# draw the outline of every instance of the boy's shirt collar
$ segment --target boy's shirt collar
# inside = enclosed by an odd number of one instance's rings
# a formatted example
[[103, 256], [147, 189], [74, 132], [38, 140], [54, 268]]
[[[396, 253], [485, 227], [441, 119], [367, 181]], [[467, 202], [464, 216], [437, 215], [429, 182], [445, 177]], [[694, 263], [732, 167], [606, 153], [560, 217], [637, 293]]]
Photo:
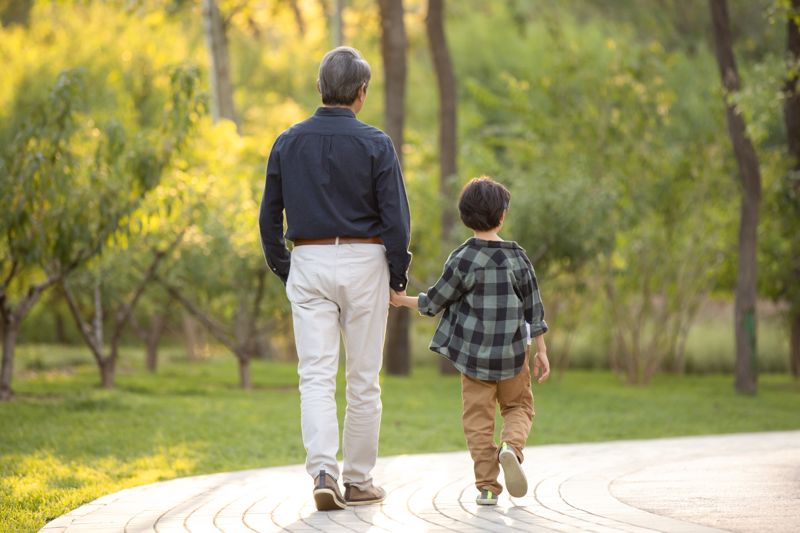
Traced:
[[499, 241], [480, 239], [476, 237], [472, 237], [466, 240], [464, 244], [469, 244], [481, 247], [498, 248], [521, 249], [520, 245], [514, 241], [502, 240], [504, 241]]

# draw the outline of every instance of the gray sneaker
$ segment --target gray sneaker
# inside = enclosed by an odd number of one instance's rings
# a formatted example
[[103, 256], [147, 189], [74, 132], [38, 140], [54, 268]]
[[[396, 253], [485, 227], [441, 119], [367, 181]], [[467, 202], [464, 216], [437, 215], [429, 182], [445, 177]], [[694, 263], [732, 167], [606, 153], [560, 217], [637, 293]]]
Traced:
[[492, 491], [488, 489], [482, 489], [479, 495], [476, 499], [476, 503], [479, 505], [496, 505], [498, 500], [497, 498], [497, 494]]
[[385, 490], [370, 484], [370, 486], [364, 489], [361, 489], [350, 483], [345, 483], [345, 500], [349, 506], [357, 506], [373, 504], [383, 502], [386, 496]]
[[503, 441], [499, 454], [499, 461], [504, 473], [506, 487], [510, 495], [514, 497], [523, 497], [527, 493], [528, 485], [526, 477], [514, 450]]
[[313, 494], [317, 510], [322, 511], [326, 511], [341, 510], [346, 508], [346, 503], [342, 497], [337, 481], [323, 469], [315, 479], [315, 484]]

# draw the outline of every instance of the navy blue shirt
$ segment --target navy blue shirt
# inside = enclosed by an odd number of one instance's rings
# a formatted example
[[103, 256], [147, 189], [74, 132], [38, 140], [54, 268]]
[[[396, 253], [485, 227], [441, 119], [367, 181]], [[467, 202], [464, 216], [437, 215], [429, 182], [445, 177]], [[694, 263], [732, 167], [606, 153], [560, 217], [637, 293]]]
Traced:
[[[390, 287], [401, 292], [407, 285], [407, 273], [411, 258], [408, 248], [410, 239], [410, 214], [401, 170], [391, 139], [383, 132], [358, 120], [350, 109], [320, 107], [312, 117], [291, 127], [279, 136], [272, 148], [267, 165], [266, 182], [259, 217], [262, 246], [269, 268], [285, 282], [289, 275], [291, 255], [284, 240], [342, 237], [381, 237], [386, 250], [390, 273]], [[284, 236], [284, 211], [286, 216], [286, 232]]]

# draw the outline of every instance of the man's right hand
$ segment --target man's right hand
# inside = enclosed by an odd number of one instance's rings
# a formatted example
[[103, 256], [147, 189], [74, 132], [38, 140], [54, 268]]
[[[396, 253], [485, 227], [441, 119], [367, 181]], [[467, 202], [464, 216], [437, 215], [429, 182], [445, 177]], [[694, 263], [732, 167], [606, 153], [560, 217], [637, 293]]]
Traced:
[[402, 305], [401, 301], [401, 297], [407, 296], [406, 291], [398, 292], [393, 289], [390, 289], [390, 304], [395, 307], [401, 307]]

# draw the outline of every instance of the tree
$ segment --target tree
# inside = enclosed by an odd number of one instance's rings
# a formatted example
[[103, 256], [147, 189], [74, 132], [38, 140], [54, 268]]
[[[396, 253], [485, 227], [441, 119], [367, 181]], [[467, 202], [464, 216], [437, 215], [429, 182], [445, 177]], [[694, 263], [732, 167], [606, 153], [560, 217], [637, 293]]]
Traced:
[[[157, 269], [164, 258], [170, 255], [180, 242], [184, 233], [180, 233], [166, 249], [156, 249], [152, 251], [149, 264], [143, 272], [137, 272], [133, 269], [125, 269], [120, 260], [132, 260], [130, 254], [118, 253], [109, 261], [95, 269], [83, 273], [83, 290], [75, 293], [69, 280], [62, 280], [61, 285], [67, 302], [78, 329], [94, 357], [100, 373], [102, 387], [108, 389], [114, 388], [115, 374], [123, 332], [129, 323], [136, 305], [147, 287], [157, 275]], [[104, 340], [104, 308], [110, 311], [111, 319], [111, 334], [108, 344], [108, 351]], [[103, 304], [103, 289], [106, 285], [110, 286], [111, 299], [107, 299], [107, 305]], [[91, 303], [82, 305], [80, 294], [89, 292]], [[91, 292], [85, 290], [87, 282], [94, 284]], [[132, 276], [135, 280], [124, 279]]]
[[[403, 157], [403, 134], [405, 115], [405, 100], [407, 69], [406, 57], [407, 41], [405, 30], [403, 0], [379, 0], [381, 24], [381, 45], [384, 73], [384, 118], [386, 131], [392, 140], [402, 167]], [[408, 309], [391, 307], [389, 311], [385, 350], [385, 364], [387, 373], [397, 375], [409, 375], [411, 368], [411, 356], [409, 336], [410, 316]]]
[[441, 229], [443, 243], [448, 243], [455, 221], [453, 206], [452, 182], [457, 178], [457, 99], [455, 74], [444, 29], [444, 0], [429, 0], [426, 24], [429, 45], [435, 71], [439, 93], [439, 167], [440, 171], [439, 190], [442, 202]]
[[212, 116], [214, 121], [225, 119], [231, 120], [236, 126], [238, 131], [240, 126], [236, 116], [233, 98], [233, 87], [231, 79], [227, 32], [227, 20], [221, 16], [216, 0], [203, 0], [203, 26], [211, 62], [210, 76], [212, 92]]
[[782, 272], [774, 276], [782, 281], [779, 295], [790, 302], [789, 320], [790, 324], [790, 371], [795, 378], [800, 378], [800, 289], [797, 281], [800, 277], [800, 240], [797, 235], [800, 230], [800, 166], [800, 92], [798, 88], [798, 78], [800, 70], [800, 0], [792, 0], [787, 18], [787, 49], [789, 66], [784, 88], [784, 118], [791, 169], [782, 181], [780, 214], [783, 221], [783, 232], [792, 245], [789, 249], [789, 258], [780, 258], [779, 262], [783, 267]]
[[18, 24], [23, 26], [27, 25], [30, 19], [30, 13], [33, 6], [33, 0], [0, 0], [0, 23], [7, 25]]
[[260, 339], [270, 333], [268, 328], [258, 326], [263, 316], [262, 305], [266, 298], [266, 286], [267, 268], [262, 268], [258, 272], [250, 273], [244, 280], [255, 280], [255, 286], [251, 286], [250, 298], [241, 293], [237, 293], [238, 301], [231, 320], [224, 322], [215, 317], [206, 309], [189, 299], [180, 288], [167, 282], [162, 281], [164, 287], [174, 299], [182, 304], [209, 332], [213, 337], [233, 353], [238, 362], [240, 386], [244, 389], [252, 389], [250, 366], [252, 358], [260, 355]]
[[139, 308], [146, 307], [146, 311], [140, 312], [143, 318], [138, 318], [133, 312], [130, 317], [130, 323], [136, 336], [145, 344], [146, 353], [145, 360], [145, 366], [149, 373], [156, 373], [158, 365], [158, 350], [162, 337], [166, 330], [171, 315], [173, 299], [168, 297], [155, 299], [142, 305], [144, 298], [140, 299]]
[[238, 362], [240, 386], [251, 389], [251, 360], [256, 357], [270, 357], [272, 338], [277, 337], [288, 311], [283, 285], [269, 273], [262, 255], [253, 253], [258, 247], [258, 233], [251, 230], [257, 226], [258, 203], [260, 199], [260, 183], [254, 179], [254, 170], [262, 164], [260, 139], [240, 136], [228, 122], [215, 125], [203, 125], [191, 150], [186, 156], [187, 167], [181, 170], [182, 174], [196, 177], [191, 186], [193, 196], [202, 200], [188, 230], [176, 262], [170, 269], [159, 274], [158, 281], [165, 291], [202, 325], [209, 334], [232, 353]]
[[[185, 229], [180, 229], [184, 217], [179, 216], [172, 195], [164, 195], [158, 186], [143, 192], [133, 201], [137, 209], [131, 210], [119, 224], [97, 256], [86, 263], [84, 268], [60, 280], [62, 290], [78, 329], [95, 358], [104, 388], [113, 388], [120, 343], [136, 306], [148, 285], [154, 280], [161, 262], [172, 253], [182, 240]], [[162, 149], [152, 154], [153, 160], [146, 166], [151, 184], [159, 185], [173, 158], [185, 148], [187, 135], [202, 111], [203, 99], [197, 93], [198, 71], [194, 67], [184, 68], [179, 67], [170, 75], [171, 93], [161, 121], [164, 125], [157, 134], [143, 127], [130, 142], [123, 133], [117, 133], [113, 141], [101, 146], [104, 156], [102, 167], [95, 170], [111, 186], [123, 186], [136, 182], [140, 170], [136, 163], [142, 156], [142, 150], [149, 154], [151, 144], [161, 145]], [[106, 326], [104, 309], [111, 315], [108, 351], [104, 340]], [[174, 214], [172, 221], [167, 213]]]
[[[345, 44], [343, 21], [343, 13], [345, 2], [345, 0], [333, 0], [333, 6], [329, 14], [329, 22], [331, 37], [331, 43], [334, 48]], [[322, 2], [323, 10], [328, 13], [327, 2], [323, 0]]]
[[[4, 346], [0, 386], [0, 399], [10, 399], [14, 352], [19, 326], [45, 290], [60, 283], [99, 253], [139, 204], [143, 195], [157, 185], [163, 169], [172, 155], [183, 144], [194, 109], [196, 69], [180, 67], [171, 75], [172, 91], [163, 122], [161, 138], [142, 133], [129, 139], [123, 126], [114, 119], [101, 126], [82, 113], [87, 112], [85, 70], [70, 70], [60, 74], [55, 86], [42, 101], [18, 102], [15, 108], [13, 137], [0, 157], [0, 272], [0, 314], [3, 320]], [[19, 98], [28, 97], [23, 90]]]
[[710, 5], [716, 55], [724, 91], [727, 125], [739, 171], [742, 190], [740, 217], [737, 272], [736, 276], [734, 324], [736, 349], [735, 386], [738, 393], [755, 395], [757, 389], [756, 341], [757, 321], [756, 310], [757, 288], [757, 232], [761, 194], [761, 179], [758, 158], [753, 144], [747, 133], [744, 117], [733, 100], [741, 85], [734, 56], [729, 14], [726, 0], [710, 0]]
[[[450, 249], [450, 239], [455, 220], [453, 205], [453, 183], [457, 178], [457, 132], [456, 119], [457, 102], [455, 74], [444, 30], [444, 0], [429, 0], [426, 26], [428, 41], [438, 85], [439, 99], [439, 188], [441, 219], [441, 244], [446, 248]], [[441, 358], [440, 367], [443, 373], [458, 373], [455, 368], [447, 359]]]
[[[714, 84], [696, 77], [697, 68], [712, 58], [672, 54], [654, 43], [616, 36], [609, 39], [609, 30], [582, 33], [582, 39], [573, 41], [570, 27], [538, 20], [525, 30], [495, 36], [491, 29], [498, 24], [481, 22], [450, 36], [461, 53], [471, 58], [459, 73], [465, 93], [459, 100], [459, 116], [464, 116], [462, 174], [489, 173], [507, 184], [513, 192], [505, 232], [526, 249], [540, 280], [547, 319], [553, 326], [547, 336], [554, 364], [567, 364], [565, 353], [577, 333], [596, 347], [588, 364], [609, 365], [626, 381], [645, 384], [655, 372], [667, 367], [681, 370], [686, 336], [701, 302], [714, 283], [729, 243], [730, 205], [733, 186], [718, 155], [728, 139], [716, 126], [723, 114], [706, 105]], [[502, 43], [510, 52], [501, 57], [490, 52]], [[493, 69], [502, 70], [500, 76], [486, 76]], [[530, 66], [531, 57], [538, 58], [533, 73]]]

